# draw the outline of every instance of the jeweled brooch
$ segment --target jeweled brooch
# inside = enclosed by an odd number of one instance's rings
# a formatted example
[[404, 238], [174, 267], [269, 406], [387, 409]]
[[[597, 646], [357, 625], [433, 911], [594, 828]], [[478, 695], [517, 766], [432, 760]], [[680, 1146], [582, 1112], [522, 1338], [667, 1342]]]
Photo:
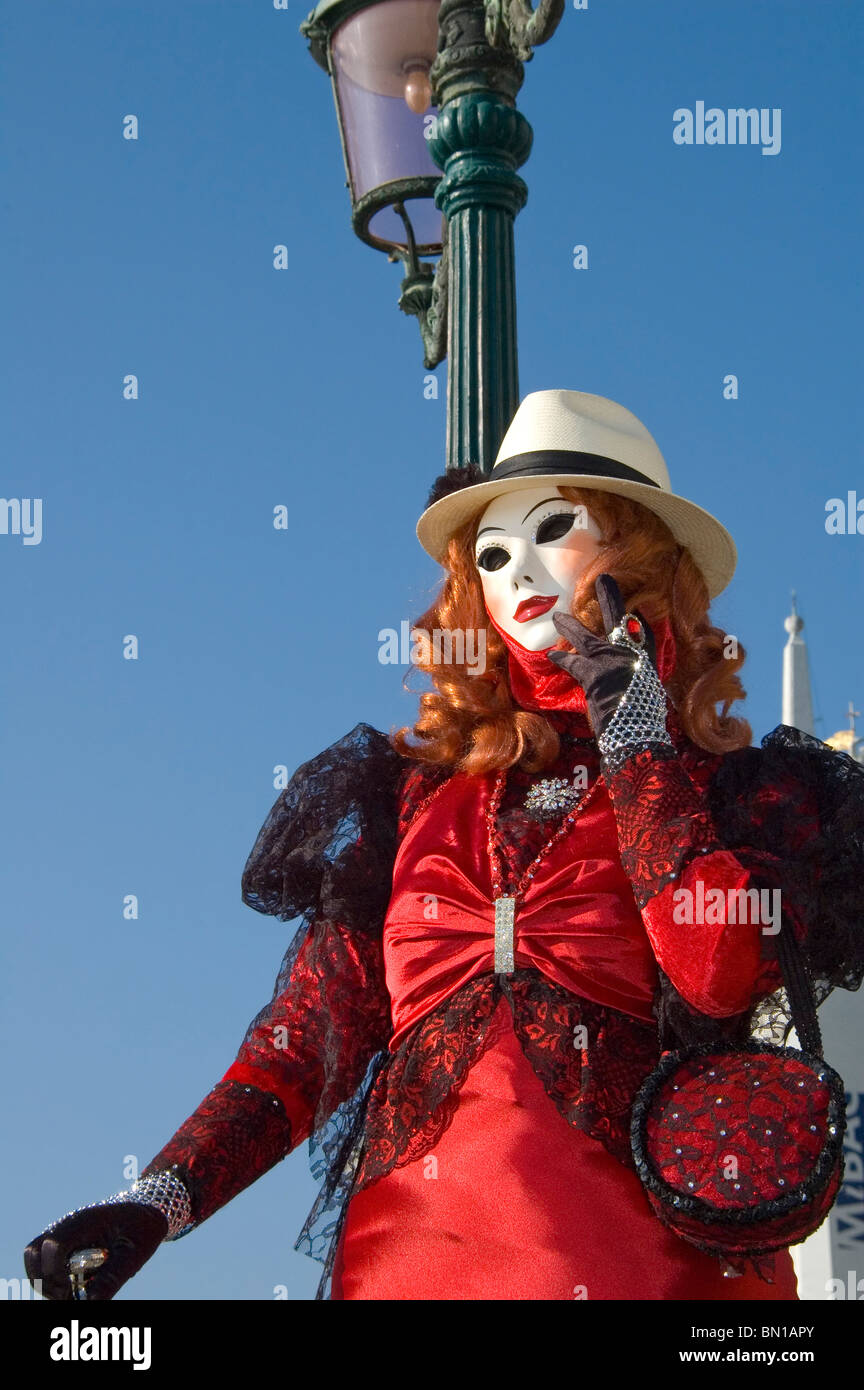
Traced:
[[544, 779], [532, 785], [525, 798], [525, 807], [530, 812], [542, 815], [548, 815], [558, 811], [568, 812], [576, 806], [584, 795], [585, 789], [576, 786], [566, 779], [558, 777]]

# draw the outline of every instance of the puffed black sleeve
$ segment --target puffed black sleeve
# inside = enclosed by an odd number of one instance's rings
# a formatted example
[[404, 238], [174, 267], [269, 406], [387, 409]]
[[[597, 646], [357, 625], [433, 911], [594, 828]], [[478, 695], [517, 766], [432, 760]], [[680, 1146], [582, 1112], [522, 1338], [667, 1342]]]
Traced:
[[376, 931], [389, 900], [397, 827], [397, 786], [405, 764], [383, 733], [365, 723], [359, 723], [347, 734], [298, 769], [271, 809], [259, 833], [243, 871], [241, 886], [243, 902], [260, 912], [284, 919], [315, 915], [337, 919], [350, 928]]
[[864, 977], [864, 914], [861, 895], [864, 884], [864, 765], [795, 728], [780, 725], [762, 739], [761, 748], [746, 748], [724, 757], [711, 787], [711, 801], [726, 844], [751, 846], [768, 869], [772, 866], [785, 910], [794, 918], [818, 1003], [836, 987], [857, 991]]

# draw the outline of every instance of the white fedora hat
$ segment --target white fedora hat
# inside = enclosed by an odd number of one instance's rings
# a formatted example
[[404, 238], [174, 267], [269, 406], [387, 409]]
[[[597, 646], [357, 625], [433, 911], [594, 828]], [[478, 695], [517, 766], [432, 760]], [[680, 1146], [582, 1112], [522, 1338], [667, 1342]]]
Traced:
[[529, 489], [544, 484], [598, 489], [635, 500], [660, 517], [680, 544], [688, 548], [703, 575], [712, 599], [726, 587], [734, 572], [737, 555], [731, 535], [709, 512], [672, 492], [666, 463], [651, 433], [628, 409], [604, 397], [574, 390], [558, 389], [533, 392], [522, 400], [505, 435], [488, 480], [452, 492], [427, 507], [417, 524], [417, 536], [425, 551], [443, 564], [450, 539], [464, 524], [479, 514], [497, 496], [515, 489]]

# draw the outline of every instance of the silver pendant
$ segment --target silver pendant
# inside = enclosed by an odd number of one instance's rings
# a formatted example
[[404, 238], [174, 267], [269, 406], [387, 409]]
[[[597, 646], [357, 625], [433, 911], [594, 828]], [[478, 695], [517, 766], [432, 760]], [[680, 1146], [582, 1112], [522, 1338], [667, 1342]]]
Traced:
[[512, 973], [514, 969], [514, 925], [516, 900], [514, 896], [502, 896], [495, 899], [494, 958], [494, 969], [496, 973]]

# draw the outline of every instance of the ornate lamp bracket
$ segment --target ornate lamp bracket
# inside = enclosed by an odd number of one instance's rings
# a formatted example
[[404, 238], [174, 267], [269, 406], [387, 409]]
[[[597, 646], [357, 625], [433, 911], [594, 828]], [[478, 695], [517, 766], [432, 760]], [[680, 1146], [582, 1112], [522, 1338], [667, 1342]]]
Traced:
[[540, 0], [534, 9], [529, 0], [484, 0], [486, 40], [493, 48], [508, 47], [522, 63], [528, 61], [533, 57], [533, 48], [547, 41], [554, 33], [564, 12], [565, 0]]
[[407, 271], [401, 283], [399, 309], [418, 318], [424, 350], [424, 365], [428, 370], [435, 367], [447, 356], [447, 318], [449, 263], [449, 250], [447, 221], [443, 221], [443, 246], [442, 253], [434, 270], [432, 263], [419, 260], [412, 227], [402, 202], [396, 202], [392, 206], [402, 219], [406, 229], [407, 249], [393, 249], [388, 256], [389, 261], [401, 260]]

